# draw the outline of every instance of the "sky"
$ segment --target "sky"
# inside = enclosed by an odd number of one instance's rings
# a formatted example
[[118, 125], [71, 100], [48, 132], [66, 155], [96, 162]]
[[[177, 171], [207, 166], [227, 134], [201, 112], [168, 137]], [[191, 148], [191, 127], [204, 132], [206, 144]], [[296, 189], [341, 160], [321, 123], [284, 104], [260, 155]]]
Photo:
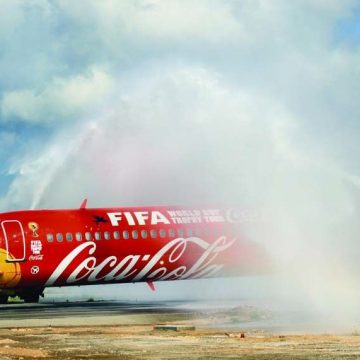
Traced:
[[[152, 167], [161, 174], [163, 165], [180, 166], [182, 174], [190, 167], [203, 167], [198, 175], [207, 176], [212, 172], [225, 172], [226, 179], [233, 176], [252, 183], [241, 172], [231, 170], [235, 164], [227, 159], [234, 152], [245, 172], [256, 172], [260, 176], [269, 171], [263, 169], [263, 157], [275, 151], [276, 146], [291, 146], [300, 152], [310, 148], [319, 159], [335, 170], [356, 177], [358, 172], [357, 150], [358, 112], [357, 97], [359, 69], [359, 7], [355, 1], [177, 1], [15, 1], [1, 2], [0, 49], [0, 189], [2, 210], [46, 206], [76, 206], [85, 195], [100, 203], [99, 193], [109, 180], [100, 172], [107, 172], [125, 190], [116, 189], [103, 199], [104, 204], [111, 198], [117, 204], [156, 198], [132, 194], [140, 184], [132, 185], [119, 178], [132, 177], [144, 174], [155, 188], [156, 176], [151, 177]], [[178, 201], [172, 190], [175, 179], [178, 187], [189, 186], [187, 176], [164, 174], [164, 179], [173, 182], [167, 189], [168, 199]], [[205, 194], [198, 199], [211, 198], [215, 186], [224, 187], [219, 175], [211, 174], [213, 182], [203, 178]], [[245, 155], [238, 153], [237, 141], [249, 141], [249, 158], [256, 157], [260, 164], [249, 166]], [[82, 167], [101, 181], [86, 185], [77, 170]], [[64, 198], [61, 188], [54, 194], [58, 180], [64, 186], [70, 182], [75, 192]], [[96, 152], [86, 159], [76, 159], [77, 155], [92, 152]], [[222, 190], [214, 198], [234, 196]], [[103, 137], [113, 138], [110, 146], [94, 142], [109, 141]], [[192, 144], [182, 148], [181, 142]]]
[[[232, 204], [257, 208], [263, 215], [263, 223], [253, 233], [274, 255], [281, 269], [289, 271], [312, 302], [322, 307], [324, 298], [335, 293], [335, 305], [351, 298], [358, 300], [359, 293], [353, 274], [358, 274], [358, 236], [360, 153], [359, 149], [360, 37], [360, 3], [352, 0], [237, 0], [180, 0], [88, 1], [2, 0], [0, 8], [0, 210], [77, 207], [86, 196], [90, 206], [115, 206], [169, 204]], [[341, 291], [334, 286], [340, 283], [345, 284]]]

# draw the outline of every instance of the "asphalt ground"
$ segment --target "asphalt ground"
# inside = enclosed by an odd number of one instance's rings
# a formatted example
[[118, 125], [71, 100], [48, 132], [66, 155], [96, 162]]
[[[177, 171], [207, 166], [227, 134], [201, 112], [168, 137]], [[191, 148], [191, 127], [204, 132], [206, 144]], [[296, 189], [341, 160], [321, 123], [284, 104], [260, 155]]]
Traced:
[[0, 328], [40, 327], [55, 326], [89, 326], [148, 325], [171, 322], [175, 320], [182, 321], [193, 321], [198, 327], [209, 328], [241, 330], [259, 330], [288, 334], [311, 333], [323, 333], [346, 334], [359, 331], [360, 323], [355, 321], [351, 324], [327, 317], [326, 318], [316, 317], [312, 314], [296, 311], [290, 312], [269, 310], [264, 307], [258, 307], [249, 305], [243, 300], [228, 303], [195, 301], [89, 301], [53, 302], [44, 300], [38, 304], [17, 303], [4, 305], [0, 305]]
[[0, 305], [0, 309], [1, 319], [21, 319], [62, 317], [83, 316], [99, 316], [119, 314], [137, 314], [153, 312], [162, 313], [170, 311], [171, 312], [180, 312], [178, 308], [181, 302], [129, 302], [107, 301], [98, 301], [96, 302], [66, 302], [30, 304], [19, 303], [15, 304]]
[[163, 301], [149, 302], [129, 302], [107, 301], [100, 301], [96, 302], [70, 302], [27, 304], [14, 304], [0, 305], [0, 328], [23, 327], [62, 326], [111, 325], [123, 324], [121, 325], [134, 324], [150, 324], [158, 318], [165, 321], [175, 315], [180, 318], [189, 318], [194, 315], [194, 311], [185, 309], [181, 306], [183, 302], [167, 302]]

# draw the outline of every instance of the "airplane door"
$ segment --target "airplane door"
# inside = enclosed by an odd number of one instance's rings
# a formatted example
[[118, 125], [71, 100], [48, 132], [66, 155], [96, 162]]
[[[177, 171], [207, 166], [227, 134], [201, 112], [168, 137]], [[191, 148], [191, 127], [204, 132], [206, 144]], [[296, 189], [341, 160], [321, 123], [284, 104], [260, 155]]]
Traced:
[[7, 257], [7, 262], [20, 262], [25, 260], [25, 237], [23, 228], [20, 222], [16, 220], [6, 220], [1, 223], [2, 230], [3, 230], [6, 247]]

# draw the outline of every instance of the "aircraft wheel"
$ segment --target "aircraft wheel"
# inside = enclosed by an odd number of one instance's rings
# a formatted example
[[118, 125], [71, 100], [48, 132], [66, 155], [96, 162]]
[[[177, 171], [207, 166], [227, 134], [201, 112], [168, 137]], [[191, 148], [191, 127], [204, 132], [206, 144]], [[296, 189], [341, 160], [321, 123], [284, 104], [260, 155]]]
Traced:
[[40, 294], [24, 294], [22, 297], [25, 303], [38, 303], [39, 301]]
[[8, 300], [8, 296], [2, 295], [0, 297], [0, 304], [7, 304]]

